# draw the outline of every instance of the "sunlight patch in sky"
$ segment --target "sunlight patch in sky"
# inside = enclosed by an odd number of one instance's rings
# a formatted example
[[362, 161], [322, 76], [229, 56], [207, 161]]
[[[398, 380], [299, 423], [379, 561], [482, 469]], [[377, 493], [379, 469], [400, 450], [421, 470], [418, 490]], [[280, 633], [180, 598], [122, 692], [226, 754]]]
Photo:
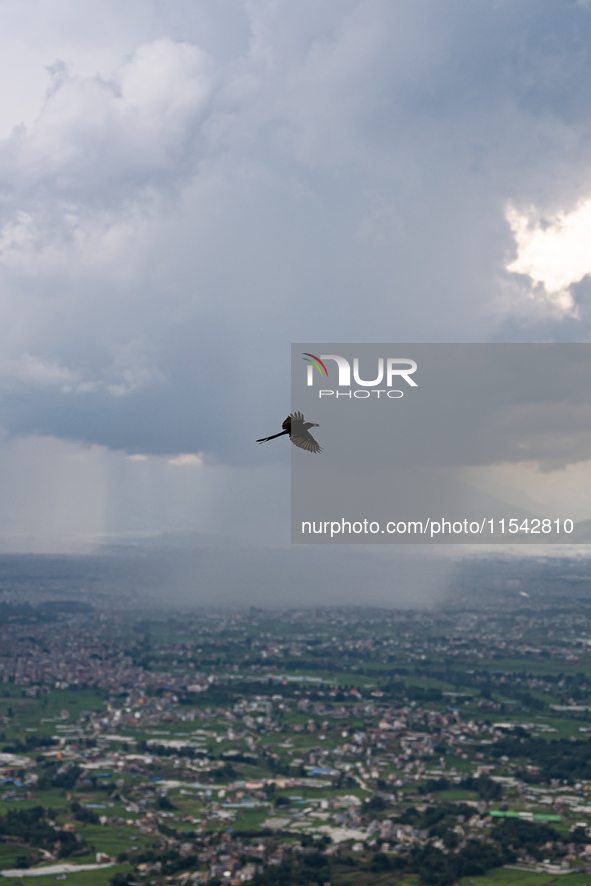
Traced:
[[508, 271], [529, 276], [534, 283], [541, 283], [550, 299], [565, 311], [571, 311], [575, 304], [568, 288], [591, 272], [591, 199], [587, 199], [570, 213], [560, 213], [545, 221], [534, 207], [522, 213], [512, 206], [507, 209], [506, 216], [515, 238], [517, 246], [517, 258], [506, 266]]

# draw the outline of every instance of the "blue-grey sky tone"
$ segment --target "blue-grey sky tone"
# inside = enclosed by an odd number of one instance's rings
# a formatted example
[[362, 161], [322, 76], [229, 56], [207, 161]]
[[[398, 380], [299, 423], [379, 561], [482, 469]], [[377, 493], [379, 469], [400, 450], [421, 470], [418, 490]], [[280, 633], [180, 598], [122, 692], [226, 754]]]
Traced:
[[285, 439], [258, 448], [253, 440], [277, 429], [289, 409], [290, 341], [589, 341], [591, 310], [591, 4], [585, 0], [448, 0], [215, 0], [29, 0], [5, 0], [0, 6], [0, 312], [0, 546], [7, 550], [70, 550], [110, 542], [175, 536], [224, 539], [258, 552], [278, 548], [289, 565], [289, 445]]

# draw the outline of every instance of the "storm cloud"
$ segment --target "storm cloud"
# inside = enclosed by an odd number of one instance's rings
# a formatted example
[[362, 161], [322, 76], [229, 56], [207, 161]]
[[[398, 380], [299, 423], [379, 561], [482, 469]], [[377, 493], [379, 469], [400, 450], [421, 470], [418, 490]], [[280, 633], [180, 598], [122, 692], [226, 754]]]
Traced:
[[[243, 463], [256, 457], [245, 443], [286, 399], [289, 340], [374, 340], [390, 329], [394, 340], [493, 340], [503, 329], [553, 322], [559, 331], [573, 314], [506, 269], [517, 248], [505, 214], [508, 203], [547, 212], [570, 209], [589, 191], [589, 40], [591, 11], [582, 3], [407, 3], [349, 0], [320, 3], [259, 2], [127, 4], [124, 10], [105, 0], [88, 5], [94, 32], [70, 3], [34, 4], [47, 33], [9, 4], [2, 10], [4, 34], [28, 44], [27, 68], [44, 69], [44, 90], [33, 112], [32, 86], [24, 97], [25, 121], [13, 105], [3, 112], [16, 123], [0, 144], [1, 423], [11, 434], [48, 434], [133, 452], [164, 454], [204, 451], [215, 460]], [[582, 311], [570, 337], [588, 338]]]
[[[79, 525], [89, 538], [211, 530], [211, 502], [215, 502], [216, 524], [259, 546], [287, 537], [287, 488], [288, 444], [257, 448], [253, 440], [276, 429], [289, 408], [290, 341], [589, 341], [591, 283], [579, 256], [587, 235], [585, 207], [591, 193], [591, 6], [585, 2], [398, 2], [394, 0], [254, 0], [88, 1], [83, 8], [69, 0], [32, 0], [26, 8], [12, 0], [0, 8], [0, 230], [0, 422], [4, 465], [0, 480], [17, 506], [0, 511], [0, 528], [21, 538], [49, 536], [58, 475], [63, 537]], [[569, 268], [569, 249], [557, 250], [550, 271], [540, 270], [536, 249], [549, 225], [559, 243], [564, 219], [576, 219], [577, 268]]]

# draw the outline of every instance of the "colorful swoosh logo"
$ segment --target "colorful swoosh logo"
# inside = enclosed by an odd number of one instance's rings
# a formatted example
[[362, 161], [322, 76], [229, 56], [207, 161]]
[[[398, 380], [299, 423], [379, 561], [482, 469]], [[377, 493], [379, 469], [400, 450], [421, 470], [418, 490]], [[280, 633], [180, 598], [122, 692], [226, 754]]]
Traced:
[[303, 352], [305, 356], [303, 357], [304, 361], [309, 363], [316, 367], [322, 376], [324, 370], [324, 375], [328, 378], [328, 372], [325, 365], [319, 358], [314, 355]]

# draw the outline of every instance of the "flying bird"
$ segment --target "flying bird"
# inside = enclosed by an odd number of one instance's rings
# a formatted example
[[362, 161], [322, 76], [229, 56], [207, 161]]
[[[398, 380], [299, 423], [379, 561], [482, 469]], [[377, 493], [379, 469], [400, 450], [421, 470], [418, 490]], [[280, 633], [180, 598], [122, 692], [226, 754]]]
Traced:
[[312, 453], [320, 453], [322, 449], [310, 433], [308, 429], [312, 427], [318, 427], [321, 425], [314, 423], [305, 421], [302, 413], [298, 412], [294, 412], [289, 415], [282, 424], [283, 431], [277, 434], [255, 441], [261, 443], [285, 435], [289, 435], [291, 442], [296, 446]]

